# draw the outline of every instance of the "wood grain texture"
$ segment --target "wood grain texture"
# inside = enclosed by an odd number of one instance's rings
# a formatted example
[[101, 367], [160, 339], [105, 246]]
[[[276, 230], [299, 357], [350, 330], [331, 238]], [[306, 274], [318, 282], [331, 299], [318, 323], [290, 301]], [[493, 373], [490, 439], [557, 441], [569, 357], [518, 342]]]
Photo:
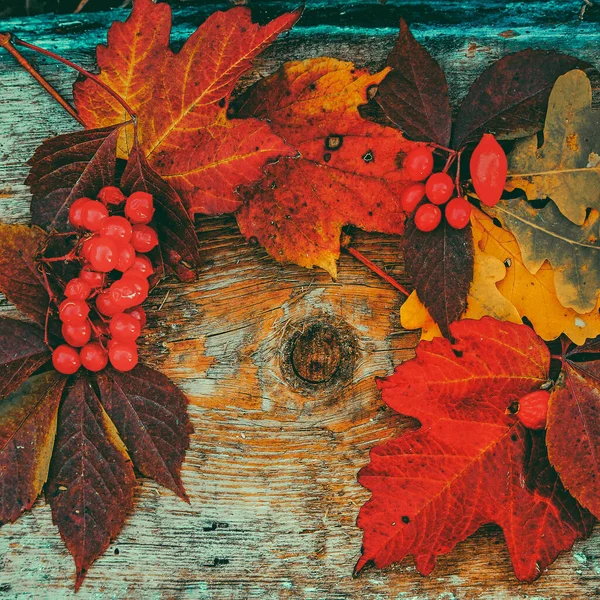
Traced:
[[[359, 508], [369, 495], [356, 482], [356, 471], [367, 462], [369, 447], [398, 434], [408, 421], [384, 408], [372, 378], [391, 373], [395, 364], [410, 357], [418, 336], [400, 329], [398, 312], [403, 298], [348, 256], [342, 256], [337, 283], [322, 272], [279, 266], [260, 248], [245, 243], [230, 216], [197, 221], [204, 262], [197, 284], [164, 283], [149, 299], [149, 326], [142, 353], [151, 365], [167, 372], [190, 396], [194, 436], [182, 473], [191, 506], [149, 480], [142, 480], [135, 497], [136, 510], [108, 552], [93, 567], [76, 598], [237, 600], [242, 599], [436, 599], [591, 598], [600, 595], [600, 539], [597, 534], [561, 556], [539, 581], [529, 586], [515, 581], [501, 534], [494, 528], [485, 528], [441, 560], [430, 578], [418, 576], [410, 559], [383, 572], [368, 571], [356, 580], [350, 576], [360, 552], [361, 533], [354, 524]], [[598, 24], [576, 22], [577, 2], [460, 2], [456, 0], [389, 2], [383, 7], [374, 2], [310, 2], [297, 30], [285, 36], [263, 55], [243, 84], [274, 71], [282, 61], [324, 55], [353, 60], [361, 67], [380, 68], [395, 39], [400, 13], [413, 23], [416, 38], [425, 43], [447, 72], [454, 104], [484, 67], [503, 54], [532, 46], [566, 51], [599, 64]], [[73, 130], [77, 127], [5, 53], [0, 53], [0, 219], [9, 222], [29, 221], [26, 161], [45, 137]], [[73, 598], [73, 563], [51, 522], [50, 509], [40, 500], [32, 512], [0, 530], [0, 597], [14, 599]], [[3, 21], [1, 27], [92, 68], [94, 44], [104, 41], [110, 20], [125, 17], [126, 11]], [[297, 376], [289, 361], [296, 337], [322, 321], [337, 331], [342, 339], [340, 366], [324, 384], [313, 384]], [[405, 283], [397, 238], [358, 234], [354, 245]], [[177, 46], [211, 11], [228, 6], [224, 2], [176, 10], [174, 42]], [[69, 95], [73, 75], [42, 58], [33, 60], [58, 89]], [[293, 6], [296, 2], [252, 2], [261, 20]], [[2, 299], [1, 314], [14, 313]]]

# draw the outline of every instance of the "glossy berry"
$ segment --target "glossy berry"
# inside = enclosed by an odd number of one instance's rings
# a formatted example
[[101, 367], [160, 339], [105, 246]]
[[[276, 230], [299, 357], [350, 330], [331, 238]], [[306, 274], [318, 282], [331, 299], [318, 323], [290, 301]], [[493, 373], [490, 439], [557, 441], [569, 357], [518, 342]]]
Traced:
[[440, 224], [442, 213], [438, 206], [428, 203], [420, 206], [417, 210], [414, 217], [414, 221], [416, 228], [423, 232], [431, 232]]
[[80, 358], [82, 366], [88, 370], [94, 372], [100, 371], [106, 367], [108, 362], [108, 354], [99, 343], [95, 342], [87, 344], [80, 349]]
[[114, 307], [119, 308], [117, 312], [121, 312], [138, 304], [143, 300], [138, 299], [140, 295], [139, 288], [136, 282], [129, 279], [122, 278], [111, 285], [107, 293], [111, 303]]
[[425, 185], [422, 183], [413, 183], [402, 190], [400, 197], [400, 205], [403, 211], [409, 214], [413, 212], [425, 195]]
[[156, 231], [147, 225], [141, 224], [136, 224], [133, 228], [131, 242], [136, 252], [145, 253], [149, 252], [158, 245], [158, 237]]
[[116, 305], [110, 295], [108, 291], [102, 291], [96, 298], [96, 307], [99, 313], [105, 316], [112, 316], [122, 311], [121, 307]]
[[59, 318], [64, 323], [76, 324], [85, 322], [89, 313], [89, 306], [84, 300], [71, 298], [68, 298], [59, 305]]
[[100, 191], [97, 197], [103, 204], [108, 205], [117, 205], [121, 203], [125, 200], [125, 196], [120, 189], [114, 186], [104, 186]]
[[130, 241], [132, 233], [132, 227], [129, 221], [123, 217], [119, 216], [110, 216], [102, 222], [100, 230], [100, 235], [113, 239], [118, 244], [123, 244]]
[[456, 229], [462, 229], [469, 223], [471, 212], [471, 205], [465, 198], [457, 197], [449, 201], [445, 208], [445, 218], [450, 226]]
[[123, 273], [130, 270], [133, 266], [135, 262], [136, 258], [136, 253], [133, 246], [129, 243], [119, 245], [118, 250], [118, 257], [117, 264], [115, 268], [119, 271]]
[[94, 270], [102, 272], [108, 272], [117, 266], [118, 258], [118, 249], [117, 244], [111, 239], [103, 236], [93, 237], [89, 245], [88, 253], [86, 257]]
[[89, 320], [87, 320], [80, 323], [74, 324], [67, 322], [62, 324], [61, 330], [62, 336], [67, 344], [74, 347], [82, 347], [90, 341], [91, 335], [91, 328]]
[[81, 278], [77, 277], [70, 280], [67, 284], [64, 292], [66, 297], [68, 298], [84, 300], [88, 298], [91, 292], [91, 287], [89, 283]]
[[138, 296], [138, 303], [142, 303], [148, 296], [149, 290], [149, 284], [148, 280], [144, 277], [134, 272], [127, 271], [122, 277], [121, 281], [126, 281], [131, 282], [134, 286], [137, 292]]
[[105, 274], [93, 270], [88, 267], [85, 267], [80, 271], [79, 278], [89, 284], [92, 289], [95, 289], [103, 287], [105, 278]]
[[83, 197], [76, 200], [71, 204], [69, 211], [69, 221], [74, 227], [81, 228], [83, 227], [82, 212], [83, 206], [91, 199]]
[[125, 216], [134, 224], [147, 224], [151, 221], [154, 214], [154, 209], [152, 195], [145, 192], [138, 191], [131, 194], [128, 198], [125, 205]]
[[492, 134], [484, 134], [481, 140], [473, 152], [470, 162], [470, 172], [474, 188], [481, 202], [489, 206], [493, 206], [500, 200], [506, 182], [507, 170], [507, 159], [504, 151]]
[[519, 401], [519, 408], [517, 413], [517, 417], [524, 426], [530, 429], [544, 429], [546, 425], [547, 414], [548, 410], [548, 404], [550, 396], [549, 392], [545, 390], [537, 390], [522, 397]]
[[414, 181], [423, 181], [432, 173], [434, 161], [432, 153], [430, 149], [424, 146], [422, 146], [408, 152], [403, 162], [403, 166], [409, 178]]
[[141, 306], [135, 306], [126, 310], [126, 314], [130, 315], [137, 319], [140, 323], [140, 328], [144, 327], [146, 323], [146, 314], [144, 310]]
[[72, 374], [76, 372], [81, 365], [79, 354], [75, 349], [67, 345], [63, 344], [58, 346], [53, 352], [52, 357], [52, 362], [55, 369], [59, 372], [65, 374]]
[[154, 270], [151, 262], [149, 258], [140, 254], [136, 256], [134, 262], [130, 269], [126, 272], [129, 274], [136, 274], [141, 276], [145, 278], [149, 278], [153, 274]]
[[138, 338], [141, 332], [141, 325], [140, 321], [130, 314], [123, 313], [119, 313], [112, 318], [110, 322], [110, 332], [114, 340], [121, 342], [133, 342]]
[[84, 258], [85, 258], [85, 260], [89, 261], [89, 257], [90, 249], [92, 242], [98, 236], [94, 236], [84, 239], [83, 243], [79, 252], [79, 255]]
[[433, 203], [439, 205], [443, 204], [451, 198], [454, 190], [454, 183], [451, 177], [447, 173], [439, 172], [431, 175], [425, 185], [425, 192], [429, 200]]
[[120, 342], [114, 341], [109, 348], [109, 359], [112, 366], [119, 371], [129, 371], [137, 365], [138, 361], [137, 346], [132, 342]]
[[81, 220], [84, 227], [91, 231], [98, 231], [101, 227], [103, 222], [108, 216], [108, 211], [106, 207], [103, 203], [94, 200], [90, 200], [82, 206], [81, 213]]

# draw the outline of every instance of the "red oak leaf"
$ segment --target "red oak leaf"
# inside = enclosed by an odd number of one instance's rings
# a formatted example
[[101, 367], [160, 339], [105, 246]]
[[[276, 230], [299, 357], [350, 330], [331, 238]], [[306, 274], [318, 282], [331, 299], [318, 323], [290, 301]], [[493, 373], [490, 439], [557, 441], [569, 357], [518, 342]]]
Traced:
[[[267, 123], [256, 120], [228, 120], [226, 114], [229, 98], [240, 76], [251, 67], [253, 59], [276, 39], [279, 34], [289, 29], [300, 16], [300, 11], [284, 14], [263, 27], [253, 23], [249, 9], [242, 7], [212, 14], [188, 39], [178, 53], [170, 50], [171, 11], [167, 4], [155, 4], [149, 0], [134, 0], [133, 10], [125, 23], [114, 23], [108, 34], [108, 46], [98, 46], [97, 57], [101, 80], [123, 98], [138, 114], [139, 141], [150, 165], [180, 194], [189, 212], [214, 214], [235, 211], [240, 205], [240, 199], [233, 194], [236, 187], [259, 179], [262, 165], [278, 156], [293, 154], [293, 150], [271, 131]], [[94, 82], [88, 79], [75, 84], [74, 93], [76, 107], [86, 125], [93, 128], [123, 123], [129, 118], [118, 101]], [[120, 156], [125, 158], [133, 146], [133, 126], [124, 129], [119, 145]]]
[[479, 321], [463, 320], [450, 326], [454, 344], [443, 338], [418, 344], [415, 358], [399, 366], [393, 375], [379, 382], [384, 401], [395, 410], [420, 420], [421, 428], [374, 448], [371, 453], [371, 463], [359, 472], [359, 482], [372, 491], [372, 499], [361, 508], [358, 524], [364, 531], [363, 553], [356, 567], [357, 573], [371, 563], [382, 568], [412, 553], [418, 570], [425, 575], [433, 570], [437, 556], [447, 553], [484, 524], [495, 523], [502, 528], [517, 578], [532, 582], [564, 550], [591, 532], [594, 518], [566, 492], [547, 459], [543, 432], [530, 431], [523, 427], [508, 407], [524, 395], [537, 389], [547, 379], [550, 357], [547, 347], [528, 326], [500, 322], [487, 317]]

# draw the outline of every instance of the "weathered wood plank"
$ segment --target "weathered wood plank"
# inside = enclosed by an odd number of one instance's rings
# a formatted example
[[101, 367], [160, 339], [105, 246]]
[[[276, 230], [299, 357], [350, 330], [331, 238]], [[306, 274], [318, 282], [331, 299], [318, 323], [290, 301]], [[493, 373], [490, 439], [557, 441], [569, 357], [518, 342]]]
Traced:
[[[514, 579], [501, 535], [495, 528], [484, 529], [441, 560], [432, 577], [420, 578], [409, 559], [383, 572], [368, 572], [355, 581], [350, 576], [360, 551], [361, 533], [354, 525], [358, 509], [369, 495], [356, 484], [356, 472], [367, 460], [370, 446], [399, 432], [407, 423], [381, 405], [372, 377], [391, 373], [394, 365], [410, 356], [417, 337], [400, 329], [398, 315], [401, 297], [347, 256], [342, 257], [338, 282], [332, 282], [325, 273], [277, 265], [259, 248], [248, 245], [239, 235], [231, 216], [197, 222], [205, 263], [197, 284], [183, 286], [170, 281], [153, 292], [144, 354], [150, 363], [166, 371], [190, 396], [195, 435], [182, 473], [192, 506], [145, 479], [136, 495], [136, 511], [115, 543], [91, 570], [78, 597], [150, 599], [272, 599], [479, 598], [590, 598], [600, 595], [600, 540], [597, 535], [564, 554], [535, 585], [523, 585]], [[447, 69], [455, 102], [485, 65], [505, 54], [531, 45], [570, 52], [597, 64], [600, 53], [597, 24], [575, 22], [576, 7], [560, 2], [447, 2], [389, 2], [384, 8], [374, 2], [310, 2], [300, 26], [262, 56], [249, 80], [273, 71], [282, 61], [328, 54], [372, 68], [379, 68], [394, 41], [396, 21], [401, 11], [415, 24], [415, 32]], [[44, 137], [75, 129], [75, 124], [2, 52], [0, 56], [0, 219], [26, 222], [29, 214], [25, 162]], [[51, 522], [50, 511], [41, 500], [31, 514], [0, 530], [0, 598], [72, 598], [72, 562]], [[126, 11], [6, 21], [0, 27], [92, 67], [94, 45], [104, 40], [108, 23]], [[289, 361], [291, 339], [315, 321], [329, 324], [353, 351], [343, 357], [339, 370], [326, 384], [309, 384], [296, 377]], [[355, 245], [405, 283], [397, 239], [358, 233]], [[214, 9], [228, 6], [223, 2], [176, 10], [174, 44], [178, 44]], [[68, 95], [73, 77], [62, 68], [37, 57], [35, 61], [57, 87]], [[262, 20], [297, 3], [259, 1], [257, 11]], [[498, 35], [510, 28], [518, 35], [507, 38]], [[2, 311], [12, 312], [3, 301]]]

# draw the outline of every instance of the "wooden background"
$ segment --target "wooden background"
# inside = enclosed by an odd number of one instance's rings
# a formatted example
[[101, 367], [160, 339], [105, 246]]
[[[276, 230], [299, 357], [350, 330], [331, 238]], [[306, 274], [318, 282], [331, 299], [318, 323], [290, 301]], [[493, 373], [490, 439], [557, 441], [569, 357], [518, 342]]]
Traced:
[[[373, 377], [390, 374], [397, 363], [410, 357], [418, 336], [400, 329], [398, 312], [403, 298], [347, 255], [341, 258], [339, 281], [333, 282], [325, 273], [278, 265], [259, 247], [251, 247], [241, 238], [231, 217], [198, 220], [204, 264], [197, 283], [185, 286], [170, 281], [155, 290], [149, 301], [149, 331], [144, 344], [146, 360], [168, 374], [189, 394], [195, 431], [182, 473], [191, 507], [149, 480], [140, 480], [135, 511], [118, 538], [91, 569], [78, 598], [119, 599], [422, 599], [589, 598], [600, 596], [600, 537], [597, 533], [561, 556], [535, 585], [519, 584], [514, 578], [500, 531], [488, 526], [442, 559], [430, 578], [416, 574], [411, 558], [382, 572], [370, 570], [354, 581], [350, 575], [360, 552], [361, 533], [354, 524], [359, 507], [369, 496], [356, 482], [357, 470], [368, 461], [368, 450], [380, 441], [399, 434], [406, 421], [381, 405]], [[577, 22], [578, 2], [422, 1], [392, 2], [310, 1], [299, 25], [264, 54], [245, 82], [274, 71], [282, 61], [324, 55], [353, 60], [360, 66], [378, 70], [394, 42], [401, 13], [413, 24], [414, 33], [445, 67], [455, 102], [484, 67], [506, 53], [532, 46], [562, 50], [599, 64], [600, 40], [597, 22]], [[29, 221], [26, 161], [45, 137], [74, 130], [77, 126], [5, 53], [0, 51], [0, 219], [11, 222]], [[73, 563], [51, 522], [50, 509], [40, 500], [32, 512], [0, 530], [0, 599], [73, 598]], [[104, 41], [111, 20], [125, 18], [127, 10], [93, 14], [6, 20], [1, 28], [92, 68], [95, 44]], [[296, 337], [314, 332], [317, 327], [326, 333], [317, 337], [324, 355], [333, 336], [341, 345], [340, 365], [331, 379], [322, 384], [302, 381], [289, 361]], [[405, 283], [397, 238], [357, 234], [354, 245]], [[173, 40], [176, 46], [213, 11], [229, 6], [223, 2], [176, 10]], [[46, 59], [31, 57], [45, 75], [68, 97], [74, 75]], [[295, 6], [296, 2], [251, 2], [257, 17], [263, 20]], [[9, 314], [13, 310], [2, 300], [1, 311]], [[321, 368], [317, 351], [313, 371]]]

